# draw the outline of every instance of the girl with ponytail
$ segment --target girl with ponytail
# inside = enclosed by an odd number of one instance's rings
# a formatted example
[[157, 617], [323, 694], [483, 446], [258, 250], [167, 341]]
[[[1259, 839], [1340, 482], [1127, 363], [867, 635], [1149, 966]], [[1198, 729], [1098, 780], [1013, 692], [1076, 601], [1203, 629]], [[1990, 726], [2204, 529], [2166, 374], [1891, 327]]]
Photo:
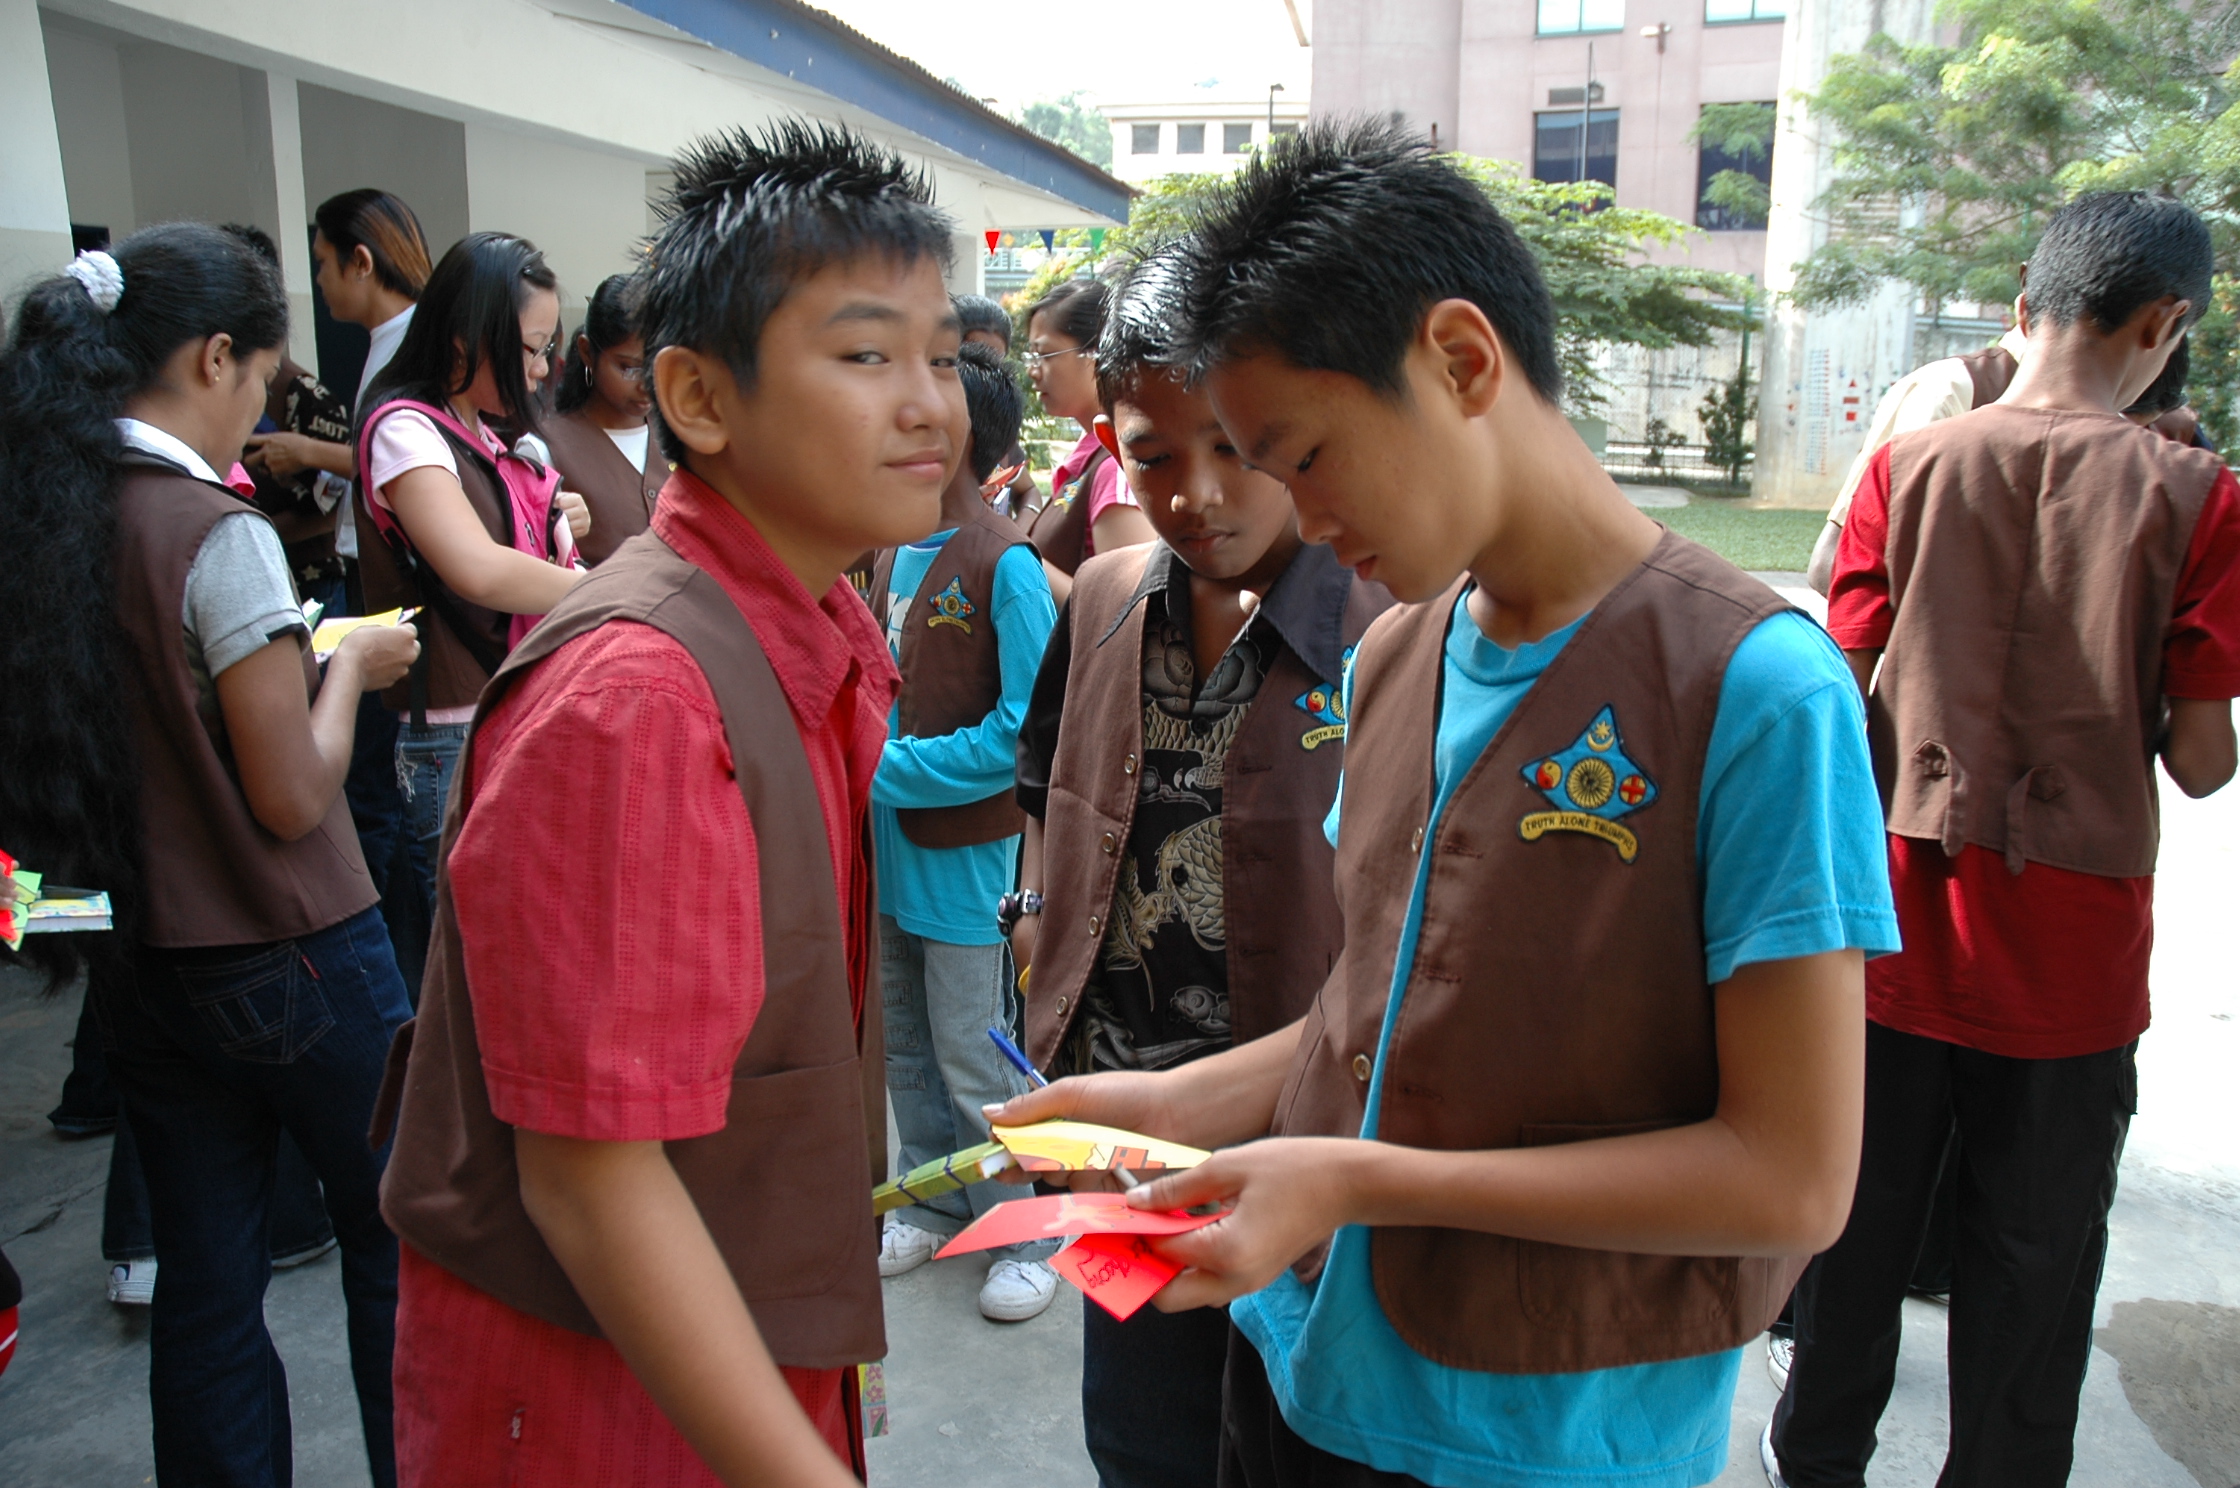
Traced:
[[[92, 992], [110, 1071], [143, 1160], [165, 1281], [153, 1303], [150, 1387], [157, 1472], [164, 1481], [276, 1481], [288, 1476], [285, 1376], [262, 1323], [267, 1219], [279, 1133], [289, 1132], [318, 1174], [342, 1252], [352, 1355], [374, 1482], [393, 1483], [389, 1393], [397, 1248], [377, 1212], [382, 1155], [364, 1143], [389, 1038], [407, 1015], [404, 991], [341, 794], [359, 693], [402, 676], [419, 649], [410, 627], [360, 629], [340, 644], [321, 679], [277, 532], [221, 480], [256, 423], [287, 339], [287, 306], [278, 272], [241, 239], [198, 223], [151, 227], [28, 291], [0, 357], [0, 523], [12, 545], [0, 572], [0, 606], [19, 642], [0, 653], [0, 843], [53, 880], [110, 890], [119, 929], [97, 940]], [[26, 950], [58, 980], [78, 969], [84, 937], [43, 937]]]
[[601, 283], [591, 298], [584, 321], [558, 374], [554, 417], [517, 447], [558, 471], [569, 488], [582, 494], [591, 514], [591, 529], [580, 548], [587, 563], [597, 565], [630, 537], [648, 529], [657, 496], [671, 470], [647, 424], [651, 401], [644, 348], [638, 327], [638, 290], [631, 275], [613, 275]]

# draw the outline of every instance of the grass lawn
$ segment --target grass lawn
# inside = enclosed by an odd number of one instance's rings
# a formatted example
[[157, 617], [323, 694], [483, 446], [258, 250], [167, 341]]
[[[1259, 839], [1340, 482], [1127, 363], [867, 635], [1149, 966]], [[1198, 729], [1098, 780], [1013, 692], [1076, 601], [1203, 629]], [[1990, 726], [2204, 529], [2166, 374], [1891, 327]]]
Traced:
[[1803, 571], [1826, 517], [1824, 512], [1792, 509], [1750, 509], [1714, 499], [1693, 498], [1687, 508], [1653, 509], [1646, 514], [1709, 548], [1744, 570]]

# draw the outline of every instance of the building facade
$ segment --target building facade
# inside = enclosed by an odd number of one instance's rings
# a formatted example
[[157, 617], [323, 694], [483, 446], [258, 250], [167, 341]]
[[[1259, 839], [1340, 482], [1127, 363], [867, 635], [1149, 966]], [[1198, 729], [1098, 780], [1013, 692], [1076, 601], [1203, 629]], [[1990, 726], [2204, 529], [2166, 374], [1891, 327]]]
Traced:
[[1228, 173], [1276, 136], [1296, 131], [1310, 115], [1307, 90], [1279, 84], [1257, 95], [1229, 89], [1198, 90], [1194, 96], [1176, 101], [1100, 104], [1101, 111], [1113, 129], [1113, 175], [1135, 186], [1173, 174]]
[[979, 289], [985, 231], [1111, 225], [1125, 220], [1130, 189], [1109, 174], [1023, 129], [822, 12], [793, 0], [391, 0], [376, 6], [310, 0], [0, 0], [0, 295], [66, 262], [74, 245], [168, 220], [245, 221], [265, 228], [283, 248], [298, 359], [315, 366], [308, 212], [331, 193], [365, 185], [391, 190], [413, 205], [437, 254], [468, 230], [504, 229], [536, 240], [558, 273], [569, 322], [601, 278], [629, 267], [674, 153], [696, 136], [791, 114], [850, 125], [921, 165], [958, 227], [954, 289]]

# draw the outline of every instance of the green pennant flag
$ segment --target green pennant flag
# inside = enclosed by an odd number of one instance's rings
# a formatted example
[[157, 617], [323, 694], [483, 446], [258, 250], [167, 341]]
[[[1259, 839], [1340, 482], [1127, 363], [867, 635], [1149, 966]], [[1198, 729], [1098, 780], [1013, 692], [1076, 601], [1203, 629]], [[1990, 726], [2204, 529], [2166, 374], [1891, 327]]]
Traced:
[[1101, 254], [1106, 235], [1106, 228], [1091, 228], [1088, 234], [1092, 251]]

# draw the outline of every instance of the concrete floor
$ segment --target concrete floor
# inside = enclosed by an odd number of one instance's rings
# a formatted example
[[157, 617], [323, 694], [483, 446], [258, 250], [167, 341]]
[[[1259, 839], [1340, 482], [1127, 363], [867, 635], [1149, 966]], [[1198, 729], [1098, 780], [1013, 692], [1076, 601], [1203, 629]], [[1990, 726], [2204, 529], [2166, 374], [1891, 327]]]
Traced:
[[[2155, 970], [2156, 1021], [2140, 1049], [2142, 1104], [2126, 1155], [2072, 1481], [2082, 1488], [2233, 1488], [2240, 1483], [2240, 1079], [2240, 989], [2226, 921], [2240, 892], [2240, 789], [2198, 804], [2167, 793]], [[108, 1141], [64, 1142], [44, 1122], [66, 1068], [76, 1003], [39, 1001], [20, 977], [0, 973], [0, 1243], [27, 1284], [18, 1357], [0, 1383], [0, 1488], [62, 1488], [149, 1483], [145, 1313], [106, 1304], [98, 1237]], [[881, 1488], [1087, 1488], [1094, 1476], [1080, 1446], [1077, 1406], [1080, 1298], [1068, 1287], [1044, 1317], [1016, 1327], [985, 1323], [973, 1306], [984, 1264], [964, 1258], [930, 1265], [887, 1284], [891, 1434], [871, 1444], [872, 1475]], [[342, 1342], [338, 1269], [332, 1258], [274, 1278], [266, 1314], [290, 1371], [300, 1483], [359, 1488], [367, 1481]], [[1939, 1308], [1909, 1303], [1899, 1381], [1870, 1477], [1873, 1488], [1928, 1488], [1941, 1462], [1944, 1425], [1943, 1314]], [[1774, 1400], [1755, 1344], [1738, 1388], [1726, 1488], [1758, 1488], [1757, 1437]]]

